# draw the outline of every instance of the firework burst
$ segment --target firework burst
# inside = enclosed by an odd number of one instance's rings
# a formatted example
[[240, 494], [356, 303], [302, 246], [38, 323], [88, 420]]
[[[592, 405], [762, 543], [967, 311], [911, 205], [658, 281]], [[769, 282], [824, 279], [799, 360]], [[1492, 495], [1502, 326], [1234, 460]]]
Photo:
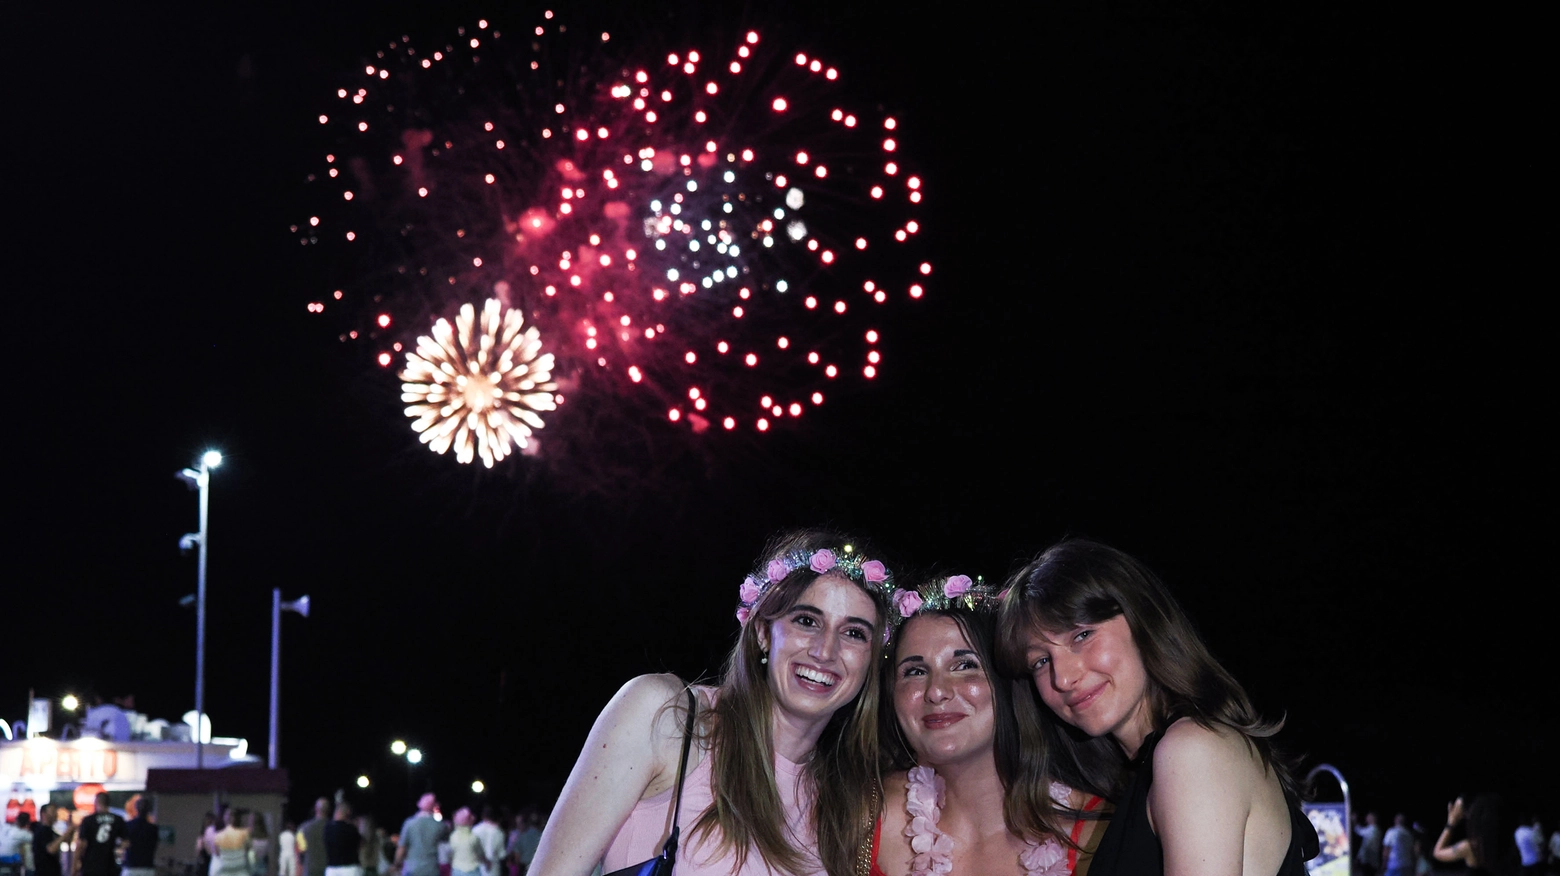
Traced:
[[[300, 238], [306, 246], [330, 243], [328, 269], [342, 272], [308, 310], [342, 314], [342, 340], [368, 341], [383, 366], [403, 347], [391, 325], [416, 324], [448, 309], [447, 301], [492, 296], [542, 328], [569, 390], [569, 409], [650, 414], [693, 429], [764, 431], [872, 382], [882, 369], [884, 306], [921, 299], [933, 267], [923, 254], [923, 181], [905, 157], [899, 121], [883, 111], [854, 109], [836, 68], [804, 52], [767, 44], [756, 31], [744, 31], [717, 57], [664, 44], [627, 46], [604, 35], [569, 33], [550, 14], [526, 32], [503, 34], [485, 21], [432, 49], [397, 39], [335, 91], [334, 104], [317, 118], [332, 143], [312, 180], [323, 197]], [[449, 406], [444, 400], [419, 405], [422, 440], [437, 449], [461, 443], [429, 409]], [[539, 427], [516, 413], [506, 422]]]
[[497, 299], [486, 301], [479, 322], [474, 307], [468, 303], [461, 307], [453, 328], [445, 318], [436, 321], [432, 335], [418, 337], [415, 351], [406, 354], [406, 368], [400, 373], [406, 415], [414, 419], [412, 428], [433, 451], [444, 455], [453, 445], [458, 462], [470, 464], [476, 455], [489, 468], [510, 454], [511, 443], [523, 450], [529, 445], [533, 430], [544, 427], [539, 413], [555, 410], [555, 385], [550, 378], [555, 356], [542, 352], [537, 327], [523, 327], [523, 315], [515, 309], [505, 309]]

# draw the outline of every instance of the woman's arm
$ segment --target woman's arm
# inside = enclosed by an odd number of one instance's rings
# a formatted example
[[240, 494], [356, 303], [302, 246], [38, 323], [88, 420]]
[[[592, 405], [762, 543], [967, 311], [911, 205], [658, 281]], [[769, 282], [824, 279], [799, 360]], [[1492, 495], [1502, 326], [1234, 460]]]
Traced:
[[[543, 832], [527, 876], [589, 876], [637, 802], [664, 789], [656, 786], [669, 784], [681, 755], [682, 713], [666, 707], [685, 701], [684, 684], [673, 675], [648, 675], [635, 678], [622, 687], [598, 717]], [[645, 849], [646, 859], [658, 850]]]
[[1149, 817], [1164, 851], [1164, 876], [1243, 876], [1245, 833], [1255, 790], [1246, 743], [1232, 733], [1220, 733], [1184, 719], [1170, 726], [1154, 753], [1154, 780], [1149, 792]]
[[1448, 805], [1448, 819], [1433, 848], [1432, 855], [1436, 860], [1443, 862], [1460, 862], [1471, 864], [1470, 843], [1465, 839], [1454, 844], [1450, 842], [1452, 830], [1462, 819], [1463, 809], [1462, 798], [1460, 797]]

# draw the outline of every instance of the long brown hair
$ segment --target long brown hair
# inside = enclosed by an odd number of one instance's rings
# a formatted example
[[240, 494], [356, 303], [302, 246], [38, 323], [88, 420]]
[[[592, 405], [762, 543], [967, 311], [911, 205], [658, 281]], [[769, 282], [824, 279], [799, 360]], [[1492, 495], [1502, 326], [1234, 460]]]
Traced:
[[[1036, 631], [1063, 632], [1079, 625], [1101, 623], [1119, 615], [1125, 618], [1148, 677], [1149, 710], [1155, 731], [1161, 731], [1184, 716], [1210, 729], [1219, 724], [1239, 732], [1290, 794], [1298, 792], [1290, 763], [1270, 741], [1284, 723], [1262, 718], [1242, 687], [1217, 661], [1200, 638], [1188, 616], [1157, 577], [1145, 565], [1120, 550], [1085, 539], [1067, 539], [1048, 549], [1009, 580], [1008, 592], [999, 610], [998, 633], [1002, 672], [1015, 678], [1033, 681], [1026, 653], [1029, 636]], [[1107, 736], [1091, 738], [1053, 718], [1039, 728], [1051, 745], [1087, 781], [1110, 788], [1121, 780], [1126, 760], [1118, 745]], [[1030, 682], [1031, 701], [1039, 696]]]
[[[810, 863], [789, 837], [774, 772], [772, 718], [775, 703], [758, 631], [790, 610], [819, 575], [803, 565], [770, 585], [743, 626], [728, 658], [714, 707], [701, 716], [701, 724], [710, 742], [712, 804], [693, 825], [692, 834], [708, 839], [718, 834], [720, 851], [734, 851], [740, 871], [750, 850], [756, 850], [770, 869], [797, 873]], [[887, 598], [879, 589], [863, 585], [878, 610], [862, 692], [830, 718], [803, 773], [817, 800], [811, 817], [818, 842], [818, 858], [829, 876], [850, 876], [876, 817], [874, 801], [881, 799], [878, 753], [879, 662], [888, 614]], [[864, 543], [829, 531], [809, 530], [785, 534], [770, 543], [757, 565], [762, 571], [770, 559], [827, 548], [838, 553], [847, 546], [859, 556], [877, 557]]]
[[917, 765], [894, 708], [893, 691], [897, 676], [898, 648], [908, 624], [925, 617], [948, 617], [956, 622], [970, 648], [975, 651], [992, 692], [994, 715], [993, 756], [1004, 793], [1004, 820], [1010, 833], [1039, 843], [1052, 836], [1072, 846], [1063, 822], [1088, 815], [1058, 807], [1048, 793], [1053, 778], [1101, 797], [1106, 795], [1080, 778], [1059, 775], [1047, 754], [1051, 750], [1036, 728], [1043, 719], [1031, 700], [1029, 680], [1010, 680], [997, 674], [996, 616], [994, 611], [955, 607], [922, 610], [901, 625], [890, 643], [884, 669], [884, 706], [880, 710], [885, 770], [905, 770]]

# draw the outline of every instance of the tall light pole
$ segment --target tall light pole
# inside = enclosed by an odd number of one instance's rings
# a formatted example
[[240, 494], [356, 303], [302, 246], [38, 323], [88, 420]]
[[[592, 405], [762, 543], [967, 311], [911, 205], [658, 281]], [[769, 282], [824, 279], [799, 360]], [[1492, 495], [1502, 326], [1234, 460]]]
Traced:
[[271, 655], [270, 703], [268, 755], [268, 768], [273, 770], [278, 767], [279, 697], [280, 629], [281, 614], [283, 610], [296, 612], [306, 618], [309, 614], [310, 599], [307, 595], [290, 602], [282, 602], [280, 588], [273, 588]]
[[210, 471], [221, 465], [222, 455], [213, 449], [202, 454], [197, 469], [184, 468], [177, 476], [199, 491], [199, 532], [184, 535], [180, 541], [180, 549], [187, 550], [192, 546], [198, 546], [197, 637], [195, 711], [196, 715], [195, 728], [197, 769], [203, 768], [203, 755], [205, 715], [204, 708], [204, 668], [206, 613], [206, 583]]

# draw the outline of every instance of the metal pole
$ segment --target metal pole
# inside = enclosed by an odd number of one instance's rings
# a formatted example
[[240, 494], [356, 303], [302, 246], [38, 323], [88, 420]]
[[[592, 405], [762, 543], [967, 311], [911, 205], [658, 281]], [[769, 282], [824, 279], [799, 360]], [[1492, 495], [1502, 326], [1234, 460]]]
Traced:
[[268, 768], [274, 770], [278, 765], [279, 692], [279, 663], [280, 641], [279, 631], [281, 608], [281, 592], [279, 588], [273, 588], [271, 644], [271, 662], [269, 719]]
[[1334, 778], [1340, 787], [1344, 798], [1345, 813], [1344, 818], [1347, 841], [1346, 852], [1347, 860], [1353, 862], [1355, 849], [1354, 845], [1355, 837], [1354, 832], [1352, 799], [1349, 784], [1339, 770], [1331, 765], [1323, 763], [1316, 766], [1307, 773], [1306, 782], [1313, 794], [1315, 793], [1314, 783], [1317, 776], [1321, 773], [1326, 772]]
[[209, 483], [209, 468], [203, 458], [199, 467], [199, 534], [197, 610], [197, 660], [195, 705], [196, 717], [195, 735], [196, 739], [197, 769], [203, 769], [203, 756], [205, 715], [204, 708], [204, 671], [206, 612], [206, 581], [208, 537]]

